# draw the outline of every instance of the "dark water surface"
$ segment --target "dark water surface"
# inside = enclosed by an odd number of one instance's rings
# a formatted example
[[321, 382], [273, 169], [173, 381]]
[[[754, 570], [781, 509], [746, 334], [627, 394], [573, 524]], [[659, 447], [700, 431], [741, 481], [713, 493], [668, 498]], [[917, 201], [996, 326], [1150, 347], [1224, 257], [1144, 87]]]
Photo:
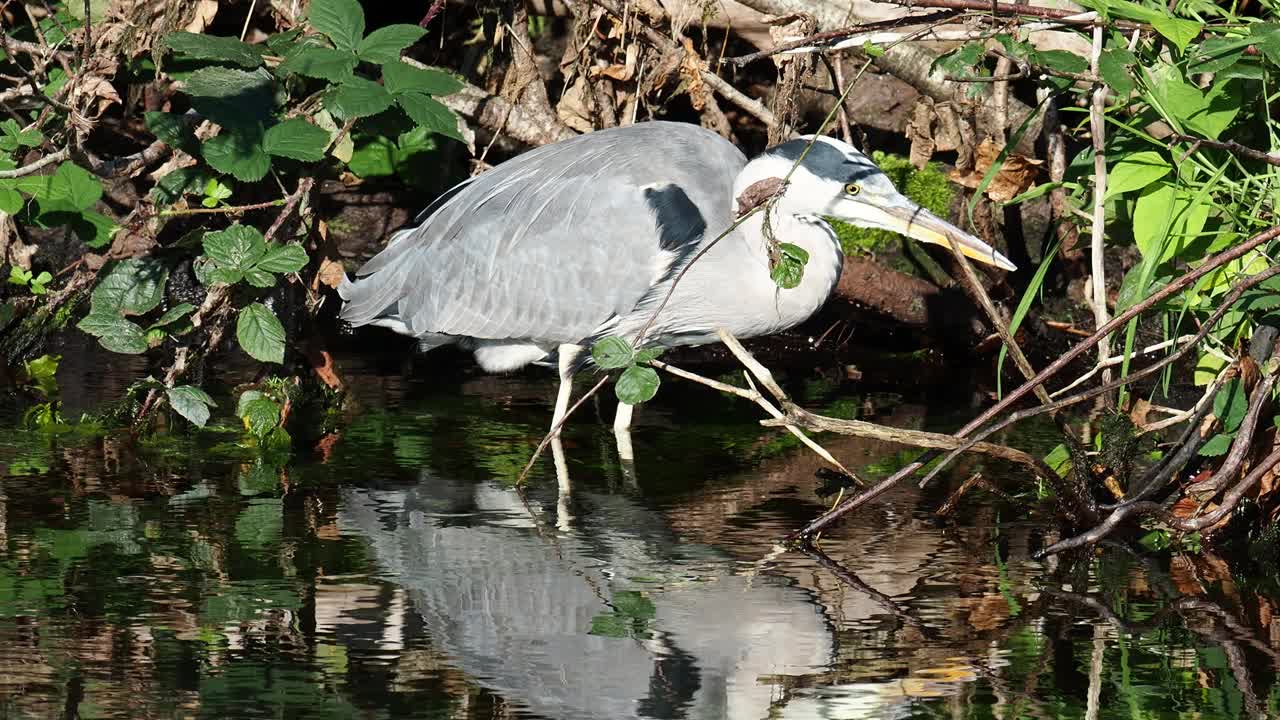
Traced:
[[[815, 458], [784, 435], [757, 426], [758, 408], [669, 380], [655, 407], [637, 412], [634, 469], [617, 462], [611, 433], [590, 408], [566, 432], [567, 488], [549, 459], [540, 462], [525, 495], [510, 483], [542, 435], [554, 387], [535, 373], [507, 378], [417, 370], [351, 358], [346, 363], [360, 406], [343, 430], [284, 468], [264, 464], [240, 447], [221, 396], [223, 430], [136, 446], [123, 439], [42, 436], [6, 418], [0, 438], [0, 718], [988, 718], [1226, 718], [1273, 715], [1280, 706], [1276, 675], [1279, 628], [1269, 599], [1252, 593], [1213, 557], [1154, 560], [1116, 547], [1070, 567], [1030, 559], [1047, 540], [1038, 523], [1017, 520], [1014, 509], [979, 490], [946, 521], [934, 515], [948, 492], [978, 470], [1012, 491], [1030, 492], [1009, 469], [969, 460], [930, 490], [902, 489], [823, 539], [827, 558], [780, 550], [773, 541], [821, 510]], [[818, 380], [789, 387], [809, 408], [906, 427], [948, 430], [972, 413], [963, 396], [867, 394], [855, 384]], [[69, 410], [115, 394], [132, 369], [105, 370], [91, 358], [66, 356], [61, 376]], [[898, 446], [834, 437], [823, 440], [844, 461], [877, 480], [913, 455]], [[1054, 439], [1019, 438], [1047, 450]]]

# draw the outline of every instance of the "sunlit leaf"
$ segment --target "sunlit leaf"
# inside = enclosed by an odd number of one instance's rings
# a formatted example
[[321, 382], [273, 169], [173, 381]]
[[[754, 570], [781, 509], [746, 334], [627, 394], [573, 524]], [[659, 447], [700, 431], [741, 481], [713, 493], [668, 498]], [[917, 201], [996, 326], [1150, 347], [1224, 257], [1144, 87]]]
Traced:
[[595, 343], [592, 347], [592, 357], [598, 367], [607, 370], [616, 369], [628, 366], [632, 363], [634, 354], [631, 344], [624, 339], [616, 336], [608, 336]]
[[1144, 188], [1168, 174], [1173, 169], [1161, 153], [1154, 151], [1143, 151], [1124, 155], [1107, 175], [1107, 185], [1106, 194], [1108, 198], [1123, 193]]
[[396, 59], [383, 65], [383, 80], [387, 91], [394, 94], [405, 92], [416, 92], [431, 95], [449, 95], [463, 88], [463, 83], [445, 71], [433, 68], [416, 68]]
[[204, 427], [210, 416], [210, 408], [217, 405], [203, 389], [188, 385], [183, 385], [167, 389], [166, 394], [171, 407], [179, 414], [197, 426]]
[[373, 63], [389, 63], [397, 60], [403, 50], [419, 40], [427, 31], [418, 25], [400, 24], [393, 24], [378, 29], [372, 32], [359, 43], [358, 52], [361, 60]]
[[155, 308], [163, 299], [169, 271], [164, 264], [153, 258], [132, 258], [115, 263], [106, 274], [101, 276], [91, 295], [91, 314], [139, 315], [144, 314]]
[[314, 162], [322, 159], [329, 140], [329, 133], [319, 127], [299, 118], [293, 118], [280, 123], [268, 129], [263, 138], [263, 150], [269, 154], [309, 162]]
[[165, 44], [174, 51], [192, 58], [228, 62], [246, 68], [255, 68], [262, 64], [262, 56], [259, 47], [241, 41], [236, 38], [186, 32], [171, 32], [164, 37]]
[[308, 20], [311, 26], [328, 37], [337, 48], [354, 52], [358, 47], [364, 34], [365, 24], [365, 14], [357, 0], [312, 0], [308, 12]]
[[353, 77], [329, 92], [324, 99], [325, 107], [337, 117], [345, 119], [359, 118], [374, 115], [390, 107], [393, 102], [391, 94], [382, 86], [363, 78]]
[[253, 358], [263, 362], [282, 363], [285, 349], [285, 334], [283, 326], [271, 310], [261, 303], [253, 303], [242, 309], [238, 314], [236, 331], [238, 340], [243, 350]]
[[351, 51], [316, 46], [300, 45], [290, 51], [278, 67], [278, 72], [282, 74], [295, 74], [337, 82], [343, 81], [353, 76], [353, 72], [359, 60]]

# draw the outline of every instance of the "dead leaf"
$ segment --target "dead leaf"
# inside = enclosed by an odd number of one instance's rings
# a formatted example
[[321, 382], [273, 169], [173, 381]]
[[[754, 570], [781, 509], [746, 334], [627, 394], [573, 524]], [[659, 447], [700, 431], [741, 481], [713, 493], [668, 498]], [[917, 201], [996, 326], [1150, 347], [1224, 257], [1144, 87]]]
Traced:
[[594, 129], [589, 108], [589, 90], [587, 77], [579, 75], [572, 84], [564, 91], [559, 102], [556, 107], [556, 113], [561, 122], [570, 128], [581, 133], [589, 132]]
[[198, 0], [195, 5], [191, 19], [184, 28], [185, 32], [198, 33], [202, 33], [213, 20], [218, 10], [218, 0]]
[[[994, 201], [1003, 203], [1010, 200], [1034, 186], [1042, 161], [1011, 153], [1005, 159], [1000, 169], [986, 189], [986, 195]], [[968, 172], [953, 171], [950, 176], [952, 180], [968, 188], [975, 189], [979, 187], [983, 179], [998, 158], [1002, 148], [998, 146], [989, 138], [985, 138], [977, 149], [972, 170]]]
[[680, 65], [680, 73], [686, 83], [686, 88], [692, 106], [695, 111], [701, 112], [705, 107], [707, 91], [702, 77], [703, 63], [689, 38], [682, 38], [685, 52]]
[[1142, 398], [1137, 398], [1134, 402], [1133, 406], [1128, 416], [1131, 420], [1139, 429], [1146, 430], [1149, 421], [1148, 416], [1152, 408], [1151, 403]]
[[78, 106], [88, 97], [94, 104], [93, 117], [100, 116], [112, 103], [121, 104], [121, 99], [118, 93], [109, 81], [102, 76], [87, 76], [74, 85], [74, 91], [73, 104]]
[[316, 278], [321, 283], [331, 288], [336, 289], [339, 287], [345, 277], [345, 268], [341, 263], [327, 257], [322, 259]]

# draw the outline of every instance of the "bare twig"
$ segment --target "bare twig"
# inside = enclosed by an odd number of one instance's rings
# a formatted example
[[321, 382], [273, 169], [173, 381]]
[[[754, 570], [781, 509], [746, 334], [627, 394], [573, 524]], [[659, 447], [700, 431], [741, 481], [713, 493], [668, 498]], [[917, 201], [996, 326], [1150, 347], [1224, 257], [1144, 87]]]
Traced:
[[[1090, 125], [1094, 155], [1094, 203], [1091, 230], [1091, 265], [1092, 305], [1096, 329], [1104, 326], [1109, 318], [1105, 277], [1105, 198], [1107, 183], [1105, 144], [1105, 107], [1106, 85], [1098, 85], [1093, 91], [1090, 109]], [[1102, 383], [1110, 383], [1111, 371], [1104, 366], [1110, 355], [1110, 336], [1103, 336], [1097, 344], [1099, 366], [1103, 366]], [[1103, 26], [1094, 26], [1093, 31], [1091, 70], [1096, 77], [1103, 44]]]
[[1121, 20], [1106, 20], [1098, 18], [1095, 13], [1084, 13], [1047, 7], [977, 0], [883, 0], [889, 4], [897, 5], [913, 8], [930, 8], [984, 12], [1004, 16], [1018, 16], [1050, 19], [1066, 24], [1111, 26], [1125, 29], [1150, 28], [1145, 24]]
[[[761, 424], [766, 426], [795, 425], [816, 432], [832, 432], [845, 435], [867, 438], [917, 447], [950, 450], [964, 446], [964, 441], [945, 434], [895, 428], [863, 421], [834, 418], [811, 413], [801, 408], [792, 406], [784, 420], [762, 420]], [[1039, 459], [1022, 451], [993, 443], [981, 442], [969, 448], [972, 452], [1020, 464], [1047, 478], [1055, 473]]]
[[1194, 146], [1206, 147], [1226, 151], [1246, 158], [1263, 162], [1275, 166], [1280, 166], [1280, 156], [1275, 155], [1242, 145], [1234, 141], [1219, 141], [1177, 133], [1171, 133], [1167, 138], [1173, 141], [1190, 143]]
[[827, 450], [806, 435], [796, 425], [785, 422], [785, 414], [769, 401], [756, 389], [745, 389], [707, 378], [660, 361], [655, 360], [648, 363], [654, 367], [676, 376], [755, 403], [776, 419], [783, 419], [782, 426], [784, 427], [820, 457], [846, 475], [860, 480], [855, 474], [847, 469]]
[[65, 148], [45, 156], [27, 165], [11, 170], [0, 170], [0, 179], [9, 179], [18, 178], [34, 174], [48, 166], [65, 160], [70, 157], [70, 150]]
[[[1155, 305], [1184, 290], [1203, 277], [1260, 246], [1280, 236], [1279, 224], [1233, 247], [1205, 260], [1203, 264], [1166, 285], [1142, 300], [1132, 305], [1042, 370], [1033, 378], [1009, 393], [1006, 397], [968, 423], [954, 434], [959, 438], [965, 438], [997, 417], [1007, 413], [1012, 406], [1093, 347], [1099, 340]], [[820, 516], [786, 538], [789, 543], [809, 537], [892, 488], [903, 479], [919, 471], [924, 465], [938, 455], [938, 451], [929, 451], [881, 482]], [[1274, 269], [1265, 276], [1280, 273], [1280, 269]]]

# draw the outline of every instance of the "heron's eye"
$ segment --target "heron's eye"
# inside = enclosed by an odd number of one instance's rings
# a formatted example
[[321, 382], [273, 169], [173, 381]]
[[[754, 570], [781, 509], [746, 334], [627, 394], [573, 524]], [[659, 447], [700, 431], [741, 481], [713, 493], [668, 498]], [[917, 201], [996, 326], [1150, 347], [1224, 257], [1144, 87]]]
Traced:
[[844, 192], [849, 195], [854, 196], [858, 195], [861, 189], [860, 186], [854, 183], [849, 183], [844, 186]]

